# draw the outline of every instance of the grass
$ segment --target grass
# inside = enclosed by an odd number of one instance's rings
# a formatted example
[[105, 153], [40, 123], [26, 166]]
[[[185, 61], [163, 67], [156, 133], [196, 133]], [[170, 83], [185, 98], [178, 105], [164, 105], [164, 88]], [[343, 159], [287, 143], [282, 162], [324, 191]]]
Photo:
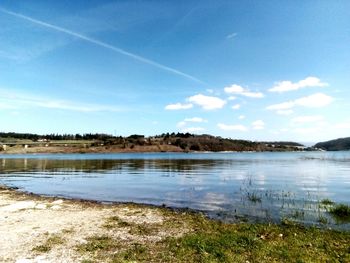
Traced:
[[117, 216], [113, 216], [113, 217], [108, 218], [106, 223], [103, 226], [108, 229], [121, 228], [127, 228], [129, 229], [129, 233], [133, 235], [137, 235], [146, 236], [155, 234], [158, 230], [158, 228], [157, 224], [139, 224], [131, 222], [124, 221], [124, 220]]
[[350, 220], [350, 206], [343, 204], [338, 204], [334, 206], [329, 210], [330, 213], [338, 219]]
[[55, 246], [63, 244], [64, 242], [63, 238], [58, 235], [53, 235], [49, 237], [48, 237], [46, 241], [44, 243], [33, 248], [32, 251], [42, 253], [46, 253], [48, 252]]
[[88, 238], [86, 243], [78, 246], [77, 248], [79, 252], [90, 252], [101, 251], [101, 250], [105, 251], [109, 251], [109, 250], [118, 248], [119, 246], [118, 242], [117, 242], [110, 237], [106, 235], [102, 235], [104, 236], [93, 236]]
[[[167, 231], [171, 229], [177, 231], [187, 228], [186, 232], [180, 237], [169, 236], [159, 241], [140, 240], [134, 241], [120, 240], [113, 236], [113, 229], [109, 229], [111, 236], [95, 236], [87, 239], [87, 243], [79, 246], [78, 249], [84, 258], [93, 256], [93, 262], [177, 262], [288, 262], [350, 262], [350, 232], [343, 232], [325, 229], [319, 229], [311, 227], [304, 227], [295, 223], [275, 224], [251, 224], [247, 223], [227, 224], [218, 221], [210, 220], [199, 214], [189, 213], [178, 213], [166, 211], [164, 215], [164, 223], [160, 225], [147, 224], [140, 225], [143, 227], [155, 228], [159, 231]], [[150, 235], [139, 230], [140, 224], [128, 223], [130, 231], [138, 235]], [[116, 222], [117, 226], [120, 222], [119, 218], [110, 218], [107, 222]]]
[[120, 218], [121, 217], [115, 216], [111, 216], [113, 217], [108, 218], [106, 222], [103, 226], [108, 229], [110, 229], [118, 227], [128, 227], [132, 224], [130, 223], [125, 221]]
[[333, 201], [327, 198], [323, 199], [319, 202], [323, 205], [332, 205], [335, 203]]

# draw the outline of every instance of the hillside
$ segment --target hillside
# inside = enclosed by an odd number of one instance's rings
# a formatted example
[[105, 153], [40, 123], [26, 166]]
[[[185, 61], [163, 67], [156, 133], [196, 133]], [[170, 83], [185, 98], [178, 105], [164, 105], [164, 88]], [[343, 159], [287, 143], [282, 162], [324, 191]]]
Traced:
[[348, 138], [341, 138], [324, 142], [320, 142], [314, 145], [315, 148], [321, 149], [329, 151], [337, 151], [346, 150], [350, 150], [350, 137], [346, 137]]
[[3, 152], [12, 153], [22, 153], [24, 148], [26, 153], [72, 153], [105, 152], [182, 152], [205, 151], [217, 152], [224, 151], [287, 151], [298, 151], [302, 145], [294, 142], [255, 142], [247, 140], [241, 140], [224, 138], [210, 135], [196, 135], [188, 133], [169, 133], [147, 137], [135, 134], [127, 137], [100, 134], [68, 135], [70, 134], [60, 135], [54, 134], [46, 135], [9, 133], [0, 133], [0, 145], [4, 145], [0, 148]]

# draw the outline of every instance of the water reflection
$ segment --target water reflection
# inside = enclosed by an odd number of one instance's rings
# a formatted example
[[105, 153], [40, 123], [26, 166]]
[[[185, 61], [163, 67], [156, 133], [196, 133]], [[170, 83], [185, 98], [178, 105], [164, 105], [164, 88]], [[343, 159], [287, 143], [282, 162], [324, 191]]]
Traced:
[[15, 157], [5, 156], [1, 159], [0, 174], [0, 183], [18, 187], [26, 191], [42, 194], [89, 199], [109, 202], [120, 201], [147, 203], [159, 205], [164, 204], [175, 207], [187, 207], [204, 211], [210, 216], [230, 221], [245, 217], [251, 220], [269, 220], [278, 221], [285, 217], [306, 223], [317, 223], [320, 217], [326, 217], [331, 224], [335, 222], [319, 205], [320, 199], [329, 198], [337, 202], [350, 203], [350, 163], [343, 160], [350, 160], [350, 153], [341, 153], [337, 156], [318, 153], [288, 153], [274, 154], [250, 153], [234, 154], [165, 154], [85, 155], [46, 155]]

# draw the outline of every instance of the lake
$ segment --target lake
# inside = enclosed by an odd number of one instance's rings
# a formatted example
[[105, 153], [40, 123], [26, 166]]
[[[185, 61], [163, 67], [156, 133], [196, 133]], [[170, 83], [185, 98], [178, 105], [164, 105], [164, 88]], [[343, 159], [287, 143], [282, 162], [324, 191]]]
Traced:
[[176, 208], [188, 208], [202, 211], [208, 216], [226, 221], [246, 220], [251, 221], [267, 221], [280, 222], [284, 217], [306, 224], [316, 224], [320, 221], [328, 221], [327, 225], [343, 228], [350, 228], [348, 223], [340, 223], [330, 216], [319, 202], [323, 199], [327, 198], [340, 203], [350, 204], [350, 152], [288, 152], [284, 153], [156, 153], [110, 154], [74, 154], [0, 155], [0, 184], [18, 188], [22, 191], [26, 191], [44, 195], [93, 200], [105, 202], [130, 202], [169, 206]]

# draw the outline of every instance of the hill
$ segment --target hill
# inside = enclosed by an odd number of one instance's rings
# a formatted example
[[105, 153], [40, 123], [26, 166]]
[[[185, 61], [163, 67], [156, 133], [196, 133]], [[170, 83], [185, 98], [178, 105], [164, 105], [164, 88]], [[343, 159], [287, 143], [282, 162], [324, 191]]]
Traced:
[[350, 137], [346, 137], [348, 138], [341, 138], [324, 142], [320, 142], [314, 145], [314, 148], [323, 149], [323, 150], [332, 151], [350, 150]]
[[159, 135], [147, 137], [135, 134], [126, 137], [103, 134], [87, 134], [81, 135], [77, 134], [73, 135], [67, 134], [61, 135], [57, 134], [43, 135], [20, 133], [0, 133], [0, 149], [9, 153], [22, 153], [24, 148], [26, 153], [53, 153], [57, 152], [61, 153], [92, 152], [178, 152], [209, 151], [213, 152], [228, 151], [236, 151], [240, 152], [245, 151], [300, 151], [302, 145], [294, 142], [257, 142], [245, 140], [232, 139], [209, 135], [196, 135], [188, 133], [166, 133]]

